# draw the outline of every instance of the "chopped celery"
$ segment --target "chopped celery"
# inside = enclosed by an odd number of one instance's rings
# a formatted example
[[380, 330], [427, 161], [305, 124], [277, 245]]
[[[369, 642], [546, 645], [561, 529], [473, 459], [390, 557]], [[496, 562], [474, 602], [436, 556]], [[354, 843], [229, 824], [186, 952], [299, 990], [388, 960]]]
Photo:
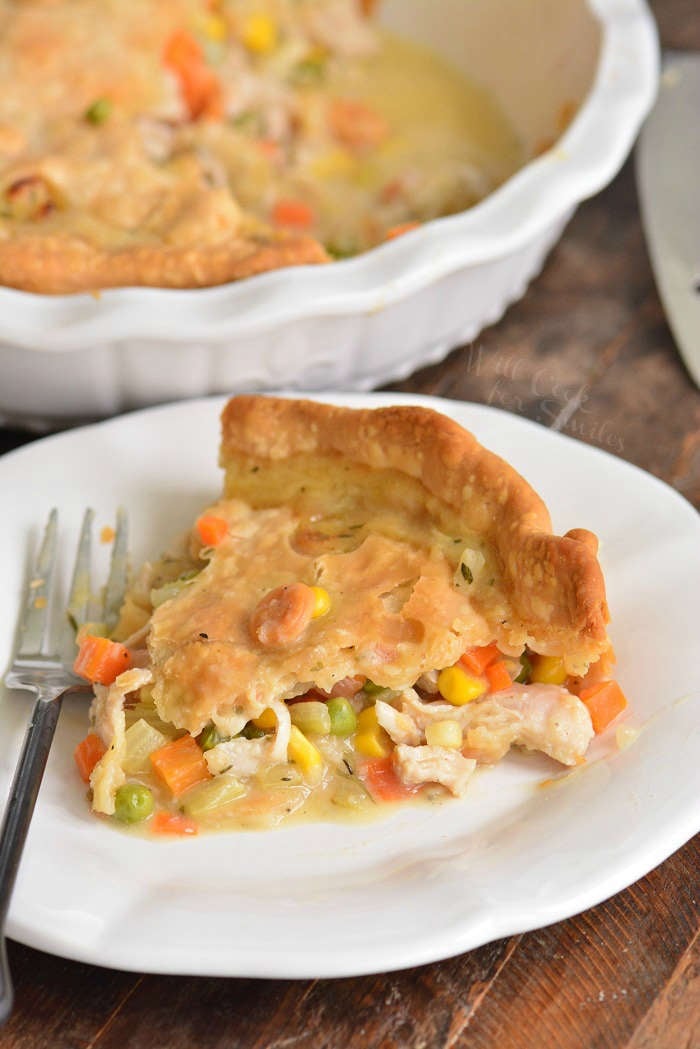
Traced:
[[200, 733], [197, 737], [197, 741], [201, 749], [205, 752], [212, 749], [220, 743], [223, 739], [214, 724], [210, 722]]
[[297, 86], [316, 86], [323, 81], [326, 70], [326, 63], [322, 57], [313, 55], [306, 58], [297, 63], [290, 73], [290, 80]]
[[244, 727], [239, 735], [249, 739], [256, 739], [263, 738], [266, 734], [265, 730], [255, 725], [253, 721], [249, 721]]
[[356, 779], [339, 775], [334, 781], [331, 800], [334, 805], [348, 809], [359, 809], [371, 803], [372, 799], [363, 785]]
[[376, 684], [368, 678], [362, 686], [362, 690], [368, 695], [376, 695], [384, 691], [384, 686], [378, 685]]
[[159, 587], [151, 589], [150, 594], [151, 603], [154, 609], [176, 596], [186, 587], [191, 584], [198, 574], [198, 570], [194, 569], [183, 573], [176, 579], [166, 583]]
[[344, 697], [334, 697], [327, 701], [326, 707], [330, 718], [330, 732], [334, 735], [342, 737], [346, 737], [352, 734], [355, 730], [357, 726], [357, 719], [353, 708], [348, 699]]
[[532, 663], [527, 652], [524, 652], [520, 658], [521, 669], [514, 682], [525, 684], [530, 683], [533, 667]]
[[126, 755], [122, 763], [123, 768], [127, 775], [136, 775], [151, 771], [149, 760], [150, 753], [168, 742], [168, 737], [151, 725], [141, 717], [128, 728], [125, 735], [126, 745]]
[[304, 734], [308, 733], [320, 735], [327, 735], [331, 730], [331, 718], [325, 702], [311, 700], [290, 704], [289, 708], [292, 724], [297, 726]]
[[178, 733], [174, 726], [163, 721], [159, 716], [154, 706], [150, 703], [138, 702], [132, 707], [125, 707], [126, 726], [130, 727], [135, 724], [138, 720], [143, 719], [153, 728], [162, 733], [167, 739], [171, 739]]
[[211, 813], [230, 804], [245, 794], [245, 788], [232, 772], [225, 772], [209, 780], [199, 784], [188, 790], [182, 799], [182, 806], [186, 815], [192, 818], [197, 818]]

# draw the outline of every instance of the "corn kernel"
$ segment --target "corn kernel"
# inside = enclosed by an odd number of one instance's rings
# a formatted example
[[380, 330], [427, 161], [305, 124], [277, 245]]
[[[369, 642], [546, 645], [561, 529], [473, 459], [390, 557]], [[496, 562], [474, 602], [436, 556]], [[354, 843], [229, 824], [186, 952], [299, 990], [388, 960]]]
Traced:
[[288, 759], [296, 763], [307, 777], [319, 778], [323, 767], [323, 760], [320, 752], [307, 738], [296, 725], [292, 725], [290, 733], [288, 748]]
[[204, 17], [201, 28], [204, 36], [211, 41], [215, 43], [222, 43], [226, 40], [228, 33], [226, 21], [219, 14], [211, 14]]
[[391, 744], [389, 736], [379, 725], [375, 731], [370, 730], [358, 733], [355, 737], [354, 744], [357, 751], [364, 756], [372, 758], [384, 758], [389, 756], [391, 752]]
[[445, 719], [427, 725], [425, 731], [426, 743], [431, 746], [437, 746], [446, 747], [452, 749], [460, 749], [463, 741], [463, 735], [462, 728], [458, 721], [451, 719]]
[[331, 600], [329, 594], [324, 588], [317, 586], [312, 586], [311, 588], [314, 598], [314, 605], [312, 613], [312, 618], [318, 618], [324, 615], [329, 611], [331, 604]]
[[242, 39], [245, 46], [251, 51], [257, 54], [267, 54], [275, 48], [277, 41], [277, 28], [275, 22], [268, 16], [264, 14], [253, 14], [248, 17], [243, 24]]
[[389, 756], [392, 746], [390, 738], [386, 732], [378, 723], [376, 708], [372, 706], [361, 711], [357, 718], [357, 733], [355, 737], [355, 748], [366, 757], [381, 758]]
[[340, 149], [333, 149], [322, 154], [311, 162], [310, 169], [314, 176], [321, 179], [348, 176], [356, 169], [356, 159], [347, 151]]
[[565, 681], [567, 674], [563, 661], [560, 657], [539, 655], [535, 655], [532, 659], [532, 665], [531, 682], [560, 685]]
[[198, 13], [190, 19], [190, 26], [194, 34], [208, 43], [221, 44], [227, 40], [229, 33], [228, 25], [225, 19], [218, 13], [211, 11]]
[[379, 727], [378, 724], [376, 708], [374, 706], [370, 706], [361, 711], [357, 716], [357, 728], [359, 732], [372, 731]]
[[487, 691], [487, 684], [480, 678], [466, 674], [458, 665], [442, 669], [438, 677], [438, 690], [445, 700], [455, 706], [461, 706], [479, 698]]
[[267, 730], [276, 728], [277, 724], [277, 718], [274, 712], [271, 708], [266, 708], [261, 715], [254, 719], [252, 719], [255, 726], [260, 729]]

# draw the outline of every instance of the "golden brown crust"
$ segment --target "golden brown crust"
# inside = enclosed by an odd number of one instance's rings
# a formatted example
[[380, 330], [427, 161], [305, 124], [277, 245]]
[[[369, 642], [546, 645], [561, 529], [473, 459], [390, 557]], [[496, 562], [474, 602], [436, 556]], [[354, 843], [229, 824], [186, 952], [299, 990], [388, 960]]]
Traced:
[[597, 537], [579, 528], [560, 538], [552, 534], [548, 509], [526, 481], [502, 459], [482, 447], [470, 433], [446, 416], [419, 406], [398, 406], [368, 410], [356, 410], [308, 401], [242, 395], [228, 401], [222, 416], [221, 465], [241, 454], [259, 460], [285, 460], [301, 455], [339, 457], [377, 469], [393, 469], [416, 479], [430, 494], [458, 513], [465, 526], [483, 537], [495, 548], [502, 566], [505, 590], [515, 618], [525, 627], [529, 641], [537, 651], [562, 655], [570, 668], [596, 660], [609, 646], [605, 628], [609, 618], [603, 576], [596, 557]]
[[327, 253], [313, 237], [280, 232], [267, 238], [235, 236], [219, 244], [195, 247], [136, 246], [113, 251], [98, 248], [79, 238], [58, 236], [20, 238], [0, 242], [0, 284], [29, 291], [51, 294], [73, 293], [122, 286], [149, 286], [165, 288], [197, 288], [221, 284], [285, 266], [323, 263], [328, 261]]

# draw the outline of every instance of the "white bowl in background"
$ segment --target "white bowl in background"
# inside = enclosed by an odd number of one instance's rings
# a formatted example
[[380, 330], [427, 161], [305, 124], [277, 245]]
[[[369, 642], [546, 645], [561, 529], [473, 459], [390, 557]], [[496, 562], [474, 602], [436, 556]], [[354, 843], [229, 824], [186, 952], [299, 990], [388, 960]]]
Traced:
[[487, 199], [465, 212], [435, 221], [359, 257], [326, 266], [287, 268], [218, 287], [198, 290], [114, 289], [95, 295], [45, 296], [0, 287], [0, 417], [27, 425], [52, 426], [165, 401], [220, 392], [275, 389], [366, 389], [407, 375], [420, 366], [440, 360], [452, 347], [472, 338], [522, 295], [579, 203], [606, 185], [620, 168], [653, 101], [658, 78], [658, 45], [655, 25], [644, 0], [438, 0], [384, 0], [379, 17], [389, 27], [429, 45], [493, 92], [530, 151], [551, 136], [563, 107], [580, 103], [578, 114], [554, 147], [530, 162]]

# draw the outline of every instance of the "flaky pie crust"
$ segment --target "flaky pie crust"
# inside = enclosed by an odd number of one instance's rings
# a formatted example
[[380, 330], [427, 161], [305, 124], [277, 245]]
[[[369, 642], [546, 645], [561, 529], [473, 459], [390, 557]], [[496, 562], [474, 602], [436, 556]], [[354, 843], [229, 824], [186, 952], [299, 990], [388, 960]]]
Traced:
[[311, 237], [281, 231], [267, 236], [233, 235], [221, 243], [196, 246], [141, 245], [111, 250], [97, 247], [77, 237], [61, 236], [33, 236], [0, 241], [0, 284], [28, 291], [51, 294], [73, 293], [113, 287], [144, 286], [177, 289], [197, 288], [218, 285], [286, 266], [328, 262], [328, 257], [322, 246]]

